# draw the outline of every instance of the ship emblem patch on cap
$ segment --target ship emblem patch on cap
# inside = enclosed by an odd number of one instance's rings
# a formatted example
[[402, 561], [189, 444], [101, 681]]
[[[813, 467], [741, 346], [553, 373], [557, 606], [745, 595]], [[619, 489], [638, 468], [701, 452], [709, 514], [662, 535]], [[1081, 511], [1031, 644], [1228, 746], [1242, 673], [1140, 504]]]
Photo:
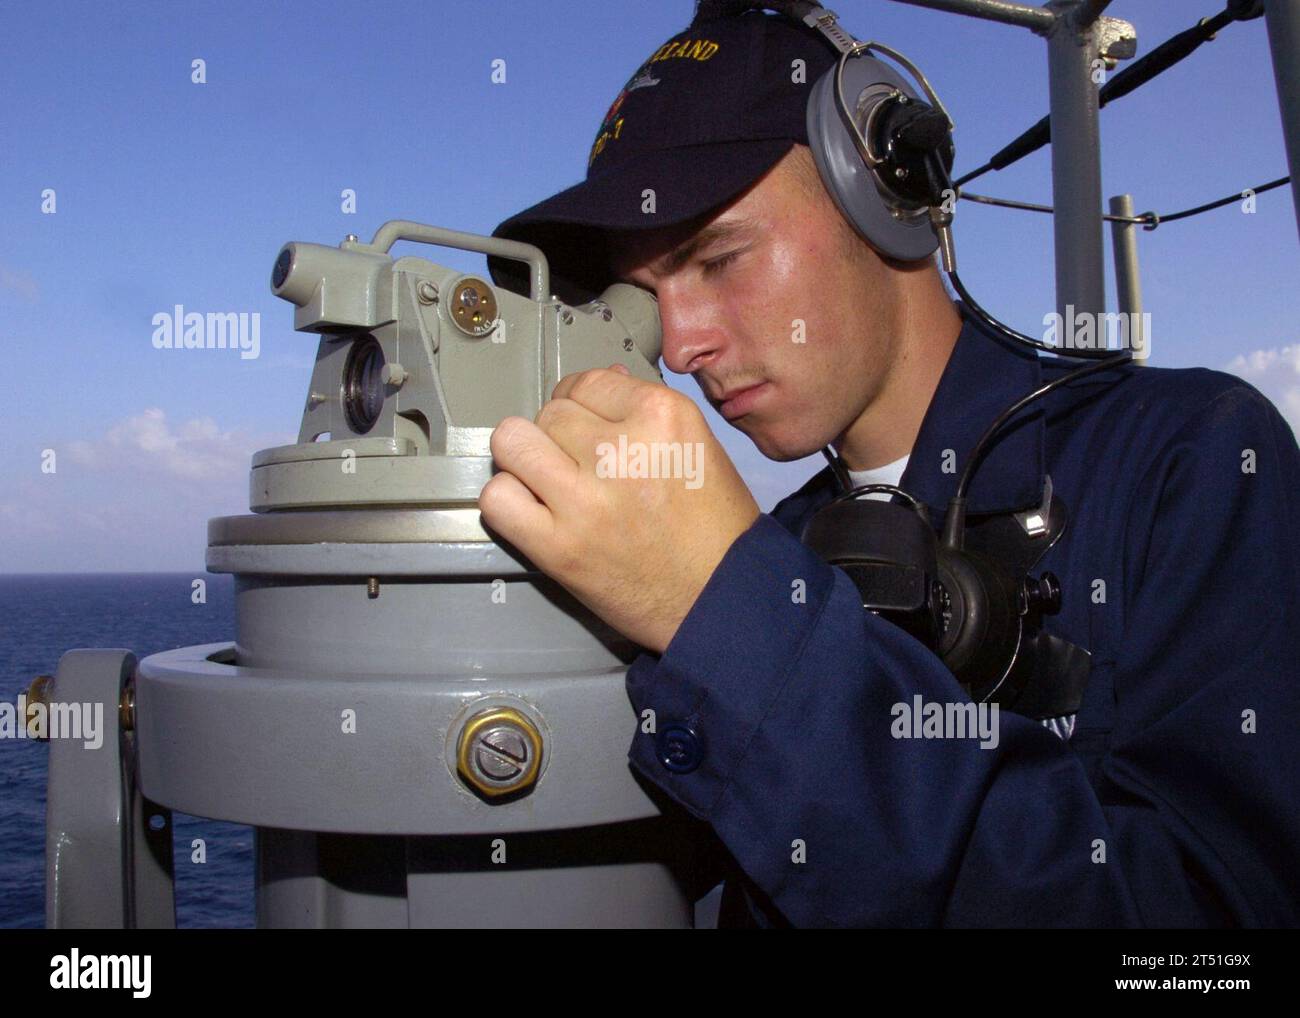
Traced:
[[659, 84], [660, 79], [654, 78], [650, 70], [647, 68], [640, 72], [629, 82], [624, 90], [624, 94], [637, 88], [653, 86]]
[[589, 168], [594, 160], [604, 149], [609, 140], [618, 138], [623, 124], [623, 117], [618, 116], [629, 89], [624, 87], [612, 103], [604, 117], [598, 134], [591, 148], [588, 163]]
[[676, 58], [684, 58], [699, 62], [708, 61], [720, 48], [718, 43], [704, 39], [692, 40], [688, 38], [669, 42], [660, 47], [637, 71], [626, 83], [605, 114], [589, 154], [588, 169], [610, 142], [619, 138], [624, 124], [624, 118], [620, 113], [627, 94], [631, 91], [660, 84], [661, 79], [654, 76], [650, 68], [656, 62]]

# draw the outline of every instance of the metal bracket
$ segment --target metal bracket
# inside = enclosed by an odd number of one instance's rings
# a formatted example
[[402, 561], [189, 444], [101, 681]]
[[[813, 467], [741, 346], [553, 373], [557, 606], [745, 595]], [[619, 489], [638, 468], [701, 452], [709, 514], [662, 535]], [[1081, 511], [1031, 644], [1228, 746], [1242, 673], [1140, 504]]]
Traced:
[[1108, 69], [1113, 69], [1118, 61], [1130, 59], [1137, 53], [1137, 35], [1135, 27], [1129, 22], [1111, 17], [1100, 17], [1097, 23], [1097, 34], [1098, 54], [1106, 62]]
[[[126, 649], [82, 649], [63, 654], [53, 683], [46, 687], [45, 706], [50, 715], [46, 821], [46, 928], [175, 928], [171, 812], [142, 797], [137, 780], [133, 693], [136, 657]], [[82, 721], [72, 734], [54, 730], [53, 718], [56, 711], [64, 720], [77, 715]], [[94, 739], [84, 737], [92, 730], [86, 719], [93, 721]]]
[[1038, 508], [1014, 514], [1017, 521], [1029, 537], [1039, 537], [1047, 531], [1053, 491], [1051, 478], [1049, 474], [1045, 478], [1043, 502]]

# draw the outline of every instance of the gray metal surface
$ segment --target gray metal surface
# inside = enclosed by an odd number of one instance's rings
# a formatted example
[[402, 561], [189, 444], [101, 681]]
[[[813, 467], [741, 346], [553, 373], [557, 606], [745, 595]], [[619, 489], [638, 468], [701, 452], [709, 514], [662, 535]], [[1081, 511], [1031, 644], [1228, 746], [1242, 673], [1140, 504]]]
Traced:
[[[633, 776], [625, 755], [638, 723], [625, 694], [623, 668], [571, 673], [540, 670], [549, 663], [543, 650], [536, 655], [536, 674], [341, 674], [239, 666], [208, 660], [212, 654], [232, 654], [233, 644], [185, 648], [151, 656], [141, 662], [137, 682], [137, 729], [149, 752], [141, 760], [141, 785], [151, 799], [191, 814], [260, 826], [344, 833], [462, 835], [588, 827], [655, 816], [660, 812]], [[510, 704], [543, 720], [543, 770], [535, 788], [521, 799], [490, 804], [469, 791], [454, 772], [455, 742], [463, 721], [483, 707]], [[355, 711], [355, 733], [343, 731], [343, 711]]]
[[344, 452], [350, 444], [346, 441], [324, 443], [332, 447], [326, 459], [285, 460], [251, 469], [249, 481], [249, 508], [255, 512], [364, 506], [390, 507], [404, 505], [473, 504], [492, 474], [492, 461], [488, 456], [360, 456], [345, 462]]
[[1297, 224], [1300, 229], [1300, 0], [1265, 0], [1265, 14], [1278, 98]]
[[[127, 649], [72, 650], [63, 655], [47, 699], [50, 703], [97, 706], [103, 715], [97, 745], [84, 739], [50, 738], [49, 747], [46, 818], [46, 926], [51, 929], [148, 927], [169, 928], [175, 925], [172, 873], [171, 813], [143, 800], [134, 779], [134, 749], [128, 741], [124, 751], [118, 708], [121, 691], [137, 665], [134, 655]], [[148, 820], [155, 815], [163, 819], [159, 831], [151, 831]]]
[[[574, 864], [585, 855], [591, 859], [590, 846], [600, 844], [607, 853], [620, 837], [608, 828], [570, 832], [568, 852], [555, 855], [545, 842], [518, 844], [507, 838], [503, 847], [508, 852], [529, 852], [543, 861], [521, 869], [485, 864], [467, 871], [457, 869], [465, 863], [449, 856], [445, 844], [422, 839], [409, 841], [410, 862], [415, 871], [408, 876], [410, 900], [409, 924], [413, 927], [495, 928], [691, 928], [694, 908], [669, 865], [655, 861], [620, 861], [621, 856], [645, 856], [645, 849], [628, 843], [625, 834], [617, 854], [598, 865]], [[466, 849], [488, 859], [487, 846], [455, 846], [467, 854]]]
[[1079, 13], [1079, 24], [1086, 25], [1097, 19], [1101, 14], [1109, 5], [1112, 0], [1084, 0], [1084, 3]]
[[[441, 228], [406, 220], [396, 220], [383, 223], [368, 246], [376, 252], [387, 253], [398, 240], [406, 240], [472, 251], [526, 262], [530, 268], [530, 300], [545, 301], [550, 298], [549, 271], [546, 257], [540, 249], [532, 245]], [[364, 245], [353, 242], [344, 245], [350, 249], [363, 249]]]
[[[367, 674], [473, 676], [485, 673], [526, 676], [598, 671], [622, 667], [635, 658], [638, 648], [590, 613], [555, 581], [517, 566], [491, 575], [470, 576], [449, 567], [440, 578], [393, 579], [381, 573], [372, 597], [367, 576], [275, 577], [264, 574], [237, 576], [235, 606], [240, 666], [308, 670], [337, 675]], [[333, 545], [259, 549], [266, 553], [311, 551], [331, 561]], [[468, 546], [468, 555], [486, 555], [493, 545]]]
[[1074, 315], [1105, 313], [1104, 261], [1098, 110], [1098, 86], [1092, 81], [1092, 61], [1099, 56], [1097, 22], [1081, 27], [1075, 23], [1084, 7], [1081, 0], [1054, 0], [1047, 6], [1058, 14], [1048, 40], [1055, 263], [1057, 313], [1070, 320], [1067, 306], [1072, 306]]
[[1051, 29], [1054, 18], [1053, 14], [1044, 8], [996, 0], [895, 0], [906, 4], [1030, 28], [1044, 34]]
[[[320, 335], [296, 444], [259, 452], [250, 475], [250, 508], [255, 512], [373, 506], [435, 506], [473, 503], [492, 474], [490, 435], [506, 416], [534, 418], [564, 375], [618, 364], [643, 381], [663, 383], [657, 363], [663, 339], [654, 296], [637, 287], [614, 283], [598, 299], [576, 308], [548, 298], [545, 257], [536, 247], [398, 220], [381, 227], [372, 246], [348, 238], [338, 249], [294, 241], [282, 247], [272, 274], [272, 292], [295, 306], [295, 329]], [[393, 258], [387, 251], [398, 238], [517, 258], [529, 263], [533, 280], [532, 299], [493, 286], [482, 277], [411, 256]]]
[[438, 542], [458, 543], [490, 540], [481, 526], [479, 510], [475, 507], [458, 509], [375, 509], [359, 511], [324, 511], [294, 514], [266, 514], [217, 517], [209, 520], [207, 530], [209, 548], [233, 545], [272, 545], [334, 543], [378, 544], [390, 543], [411, 544]]
[[325, 555], [314, 545], [298, 544], [278, 547], [263, 545], [209, 547], [206, 557], [208, 571], [216, 573], [250, 573], [284, 577], [373, 576], [386, 580], [396, 577], [424, 577], [459, 574], [470, 576], [499, 577], [522, 567], [518, 555], [490, 542], [467, 542], [455, 545], [382, 543], [370, 545], [358, 543], [327, 545]]
[[411, 925], [406, 886], [404, 839], [332, 835], [259, 827], [254, 833], [256, 920], [258, 928], [322, 929], [327, 928], [403, 928]]
[[[1137, 316], [1128, 320], [1137, 324], [1135, 328], [1142, 329], [1142, 301], [1137, 246], [1137, 224], [1130, 222], [1112, 221], [1111, 226], [1118, 309], [1120, 313]], [[1135, 213], [1131, 194], [1125, 194], [1110, 197], [1109, 210], [1112, 215], [1132, 218]], [[1150, 337], [1142, 334], [1133, 355], [1136, 363], [1144, 365], [1150, 354], [1149, 342]]]
[[671, 827], [639, 822], [547, 834], [468, 838], [369, 838], [261, 828], [256, 833], [258, 927], [327, 928], [349, 927], [476, 928], [687, 928], [692, 925], [692, 904], [686, 891], [691, 857]]

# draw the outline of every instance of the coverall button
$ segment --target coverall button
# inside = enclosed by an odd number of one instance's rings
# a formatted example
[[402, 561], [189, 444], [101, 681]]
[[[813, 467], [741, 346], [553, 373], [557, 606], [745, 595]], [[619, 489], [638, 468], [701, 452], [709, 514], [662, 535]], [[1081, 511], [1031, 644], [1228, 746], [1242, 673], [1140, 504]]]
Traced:
[[656, 737], [656, 747], [658, 758], [664, 767], [674, 773], [687, 773], [696, 769], [702, 760], [704, 748], [702, 737], [690, 727], [682, 724], [671, 724], [661, 728]]

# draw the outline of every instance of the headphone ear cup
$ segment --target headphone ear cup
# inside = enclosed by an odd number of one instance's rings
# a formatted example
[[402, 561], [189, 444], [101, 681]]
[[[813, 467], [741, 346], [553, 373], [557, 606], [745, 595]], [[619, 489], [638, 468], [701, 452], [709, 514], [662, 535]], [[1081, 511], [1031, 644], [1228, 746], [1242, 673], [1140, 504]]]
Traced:
[[[810, 148], [822, 180], [840, 212], [856, 231], [882, 255], [906, 262], [930, 257], [938, 247], [938, 240], [926, 214], [896, 216], [893, 211], [904, 207], [864, 162], [854, 138], [841, 117], [835, 88], [836, 68], [832, 67], [813, 86], [806, 114]], [[843, 80], [845, 100], [862, 126], [860, 111], [882, 101], [896, 89], [915, 100], [916, 96], [899, 75], [886, 64], [869, 56], [856, 56], [845, 62]]]
[[872, 150], [889, 161], [880, 170], [896, 197], [911, 210], [925, 209], [944, 200], [945, 185], [949, 184], [954, 154], [952, 139], [946, 116], [928, 104], [899, 98], [883, 101], [874, 115], [873, 136], [870, 140]]
[[1022, 623], [1017, 607], [1015, 583], [1009, 574], [977, 555], [940, 547], [938, 554], [938, 576], [945, 595], [944, 614], [947, 625], [940, 641], [939, 655], [977, 703], [989, 698], [1009, 701], [1007, 683], [1022, 640]]

